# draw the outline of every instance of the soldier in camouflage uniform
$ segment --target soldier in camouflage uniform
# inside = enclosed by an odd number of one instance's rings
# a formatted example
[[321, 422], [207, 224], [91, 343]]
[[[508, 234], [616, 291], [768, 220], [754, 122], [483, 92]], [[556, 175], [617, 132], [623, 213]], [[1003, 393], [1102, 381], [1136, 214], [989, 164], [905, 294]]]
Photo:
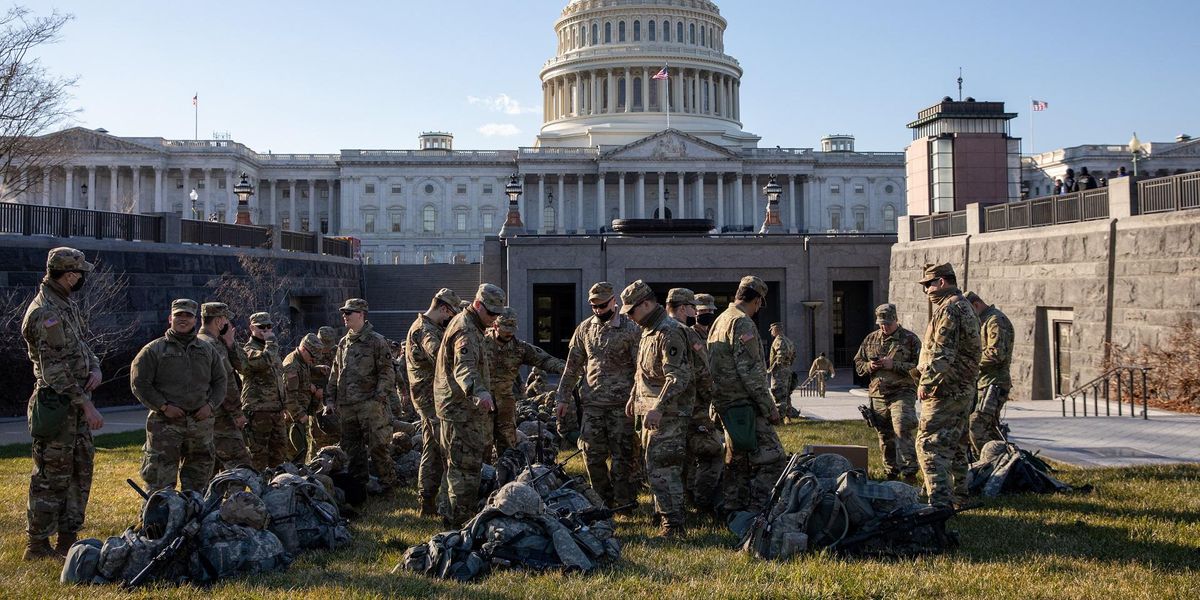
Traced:
[[969, 418], [969, 429], [971, 443], [977, 456], [988, 441], [1001, 440], [999, 417], [1008, 397], [1011, 387], [1010, 369], [1015, 333], [1011, 322], [1006, 315], [993, 305], [989, 305], [974, 292], [968, 292], [965, 296], [980, 322], [981, 354], [979, 374], [977, 382], [977, 399]]
[[328, 386], [329, 378], [339, 339], [336, 329], [331, 326], [323, 326], [318, 329], [317, 336], [320, 343], [320, 349], [316, 356], [316, 363], [310, 370], [310, 376], [318, 391], [317, 395], [320, 402], [319, 412], [311, 413], [308, 424], [309, 446], [314, 454], [322, 447], [340, 444], [341, 437], [335, 406], [327, 400], [324, 393]]
[[616, 311], [616, 299], [611, 282], [598, 282], [589, 289], [589, 301], [593, 314], [578, 325], [571, 339], [565, 368], [557, 389], [556, 410], [560, 428], [573, 404], [571, 393], [582, 377], [585, 385], [581, 393], [580, 440], [591, 485], [609, 506], [620, 506], [635, 502], [637, 495], [633, 481], [637, 470], [633, 419], [625, 414], [624, 407], [630, 397], [641, 331], [637, 325]]
[[[287, 399], [287, 406], [297, 408], [300, 417], [293, 419], [293, 427], [303, 427], [307, 421], [313, 419], [321, 408], [323, 394], [313, 381], [312, 374], [321, 346], [319, 339], [315, 334], [310, 333], [303, 337], [298, 347], [286, 356], [282, 363]], [[307, 443], [296, 447], [297, 436], [293, 436], [293, 447], [296, 452], [293, 462], [307, 462], [309, 450]], [[306, 441], [302, 434], [298, 439]], [[312, 448], [314, 453], [320, 448]]]
[[496, 406], [494, 417], [493, 437], [495, 449], [495, 456], [499, 457], [505, 450], [516, 446], [516, 403], [524, 398], [524, 389], [521, 390], [521, 399], [516, 396], [515, 387], [521, 365], [528, 365], [548, 372], [561, 374], [565, 365], [563, 360], [552, 356], [540, 348], [515, 337], [518, 327], [516, 311], [510, 307], [506, 307], [504, 313], [496, 319], [494, 326], [486, 332], [486, 344], [492, 371], [491, 378]]
[[[390, 436], [381, 436], [377, 426], [387, 406], [389, 390], [394, 389], [394, 369], [386, 339], [374, 330], [372, 324], [367, 320], [368, 302], [359, 298], [351, 298], [339, 309], [348, 331], [338, 344], [326, 392], [327, 402], [334, 405], [338, 414], [342, 448], [350, 458], [348, 471], [355, 482], [369, 492], [385, 492], [396, 483], [394, 464], [390, 457]], [[370, 467], [372, 463], [377, 471], [379, 488], [370, 485]]]
[[445, 467], [445, 457], [440, 444], [440, 425], [433, 401], [433, 386], [435, 365], [446, 326], [453, 317], [459, 313], [460, 300], [454, 291], [443, 287], [432, 299], [429, 309], [418, 316], [408, 331], [405, 345], [406, 365], [411, 397], [416, 411], [419, 416], [422, 439], [421, 458], [418, 471], [418, 493], [422, 502], [420, 515], [432, 517], [438, 515], [437, 498]]
[[235, 343], [236, 330], [230, 321], [230, 313], [227, 304], [215, 302], [201, 304], [202, 328], [197, 336], [211, 345], [222, 358], [222, 362], [226, 367], [226, 392], [223, 400], [214, 411], [213, 442], [215, 456], [214, 473], [241, 466], [249, 466], [253, 463], [242, 432], [247, 420], [241, 408], [241, 401], [237, 375], [245, 371], [246, 357], [244, 349]]
[[882, 456], [889, 480], [901, 478], [913, 485], [918, 467], [915, 449], [915, 433], [917, 425], [916, 406], [916, 383], [910, 372], [916, 367], [921, 347], [920, 339], [913, 333], [898, 324], [897, 312], [895, 304], [882, 304], [875, 309], [877, 328], [864, 339], [854, 359], [858, 374], [870, 379], [869, 390]]
[[831, 379], [837, 374], [832, 363], [826, 356], [826, 352], [821, 352], [818, 357], [814, 360], [810, 367], [809, 374], [809, 378], [815, 378], [818, 394], [822, 398], [826, 397], [826, 380]]
[[917, 397], [923, 402], [916, 443], [918, 460], [923, 473], [929, 504], [950, 507], [966, 495], [966, 461], [965, 434], [979, 368], [980, 353], [979, 324], [976, 315], [957, 287], [955, 274], [949, 263], [927, 266], [920, 281], [934, 307], [923, 341], [918, 365], [919, 375]]
[[396, 382], [396, 390], [398, 402], [394, 407], [394, 417], [410, 423], [416, 422], [419, 418], [413, 405], [407, 371], [406, 346], [406, 341], [392, 341], [391, 345]]
[[252, 458], [253, 467], [259, 471], [276, 466], [290, 459], [292, 450], [287, 432], [289, 422], [306, 423], [307, 417], [298, 405], [290, 405], [284, 382], [283, 368], [278, 345], [275, 341], [271, 316], [266, 312], [258, 312], [250, 316], [251, 336], [244, 346], [246, 361], [242, 392], [242, 410], [247, 416], [247, 445]]
[[[654, 510], [661, 526], [659, 537], [676, 537], [685, 534], [685, 492], [683, 477], [688, 427], [696, 394], [693, 373], [693, 355], [685, 327], [669, 315], [657, 301], [651, 288], [640, 279], [625, 288], [621, 294], [622, 312], [642, 327], [633, 389], [625, 408], [626, 415], [635, 418], [635, 429], [639, 429], [647, 479], [654, 502]], [[690, 290], [675, 288], [668, 295], [669, 300], [681, 305], [688, 305], [695, 301]]]
[[770, 391], [760, 335], [751, 317], [764, 307], [767, 290], [766, 284], [757, 276], [745, 276], [740, 282], [734, 300], [711, 326], [708, 339], [710, 363], [714, 384], [713, 404], [724, 422], [734, 409], [743, 413], [748, 406], [754, 415], [754, 450], [749, 451], [736, 448], [729, 432], [729, 423], [725, 423], [726, 437], [726, 461], [723, 486], [723, 511], [761, 510], [769, 500], [772, 489], [784, 466], [784, 450], [773, 425], [781, 423], [781, 417]]
[[[30, 560], [65, 555], [83, 525], [92, 479], [95, 452], [91, 431], [103, 427], [103, 418], [91, 402], [91, 393], [102, 381], [99, 361], [83, 340], [87, 333], [78, 305], [70, 299], [71, 293], [82, 289], [87, 274], [94, 269], [81, 252], [72, 248], [58, 247], [48, 253], [46, 271], [37, 294], [25, 312], [21, 329], [33, 367], [36, 386], [29, 400], [29, 413], [33, 466], [28, 493], [27, 516], [27, 543], [23, 559]], [[66, 410], [60, 423], [48, 418], [51, 413], [42, 411], [65, 406]], [[57, 532], [57, 548], [50, 548], [49, 537]]]
[[794, 343], [784, 335], [783, 325], [780, 321], [770, 325], [770, 332], [774, 339], [771, 345], [768, 366], [768, 371], [770, 379], [770, 388], [778, 410], [784, 417], [794, 417], [799, 415], [790, 404], [791, 388], [793, 372], [792, 368], [796, 357], [796, 353]]
[[495, 410], [489, 356], [485, 346], [485, 332], [505, 310], [505, 293], [500, 287], [486, 283], [480, 286], [471, 305], [453, 318], [447, 327], [435, 364], [433, 394], [436, 414], [440, 422], [441, 446], [446, 456], [446, 467], [438, 493], [446, 501], [442, 508], [444, 520], [451, 527], [459, 527], [477, 513], [480, 472], [486, 450], [491, 444], [492, 422], [489, 414]]
[[177, 299], [171, 304], [170, 327], [163, 336], [152, 341], [141, 349], [131, 364], [130, 378], [133, 395], [150, 410], [147, 419], [143, 461], [140, 471], [149, 492], [175, 487], [177, 476], [180, 490], [204, 492], [214, 470], [213, 433], [213, 413], [223, 400], [227, 391], [227, 370], [217, 350], [212, 345], [197, 338], [196, 327], [197, 303], [189, 299]]
[[[693, 369], [697, 392], [689, 426], [687, 449], [688, 453], [684, 482], [688, 497], [699, 510], [716, 513], [720, 504], [720, 481], [724, 466], [724, 438], [714, 423], [712, 397], [714, 385], [709, 364], [707, 341], [708, 332], [718, 315], [714, 297], [710, 294], [700, 293], [693, 296], [696, 311], [695, 322], [689, 329], [689, 343], [692, 349]], [[686, 313], [681, 315], [677, 311], [686, 307], [686, 296], [682, 296], [682, 300], [677, 307], [668, 292], [668, 310], [677, 321], [683, 315], [686, 323]]]

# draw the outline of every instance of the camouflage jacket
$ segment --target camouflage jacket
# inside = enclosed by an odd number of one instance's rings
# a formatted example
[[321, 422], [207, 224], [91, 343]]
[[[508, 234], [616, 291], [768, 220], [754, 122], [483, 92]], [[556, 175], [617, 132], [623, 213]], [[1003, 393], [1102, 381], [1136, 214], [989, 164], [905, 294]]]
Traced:
[[713, 403], [718, 412], [734, 406], [748, 404], [755, 406], [761, 416], [769, 416], [775, 407], [769, 388], [761, 338], [753, 320], [732, 303], [718, 317], [710, 328], [708, 343], [711, 373], [714, 381]]
[[83, 389], [91, 372], [100, 368], [99, 361], [84, 341], [86, 331], [77, 305], [69, 299], [68, 292], [58, 283], [46, 277], [42, 281], [40, 289], [26, 310], [22, 324], [22, 335], [26, 343], [29, 358], [32, 363], [38, 388], [49, 388], [70, 398], [73, 404], [81, 405], [92, 395]]
[[149, 409], [159, 411], [168, 403], [188, 413], [193, 413], [201, 408], [206, 402], [214, 409], [223, 401], [226, 392], [227, 370], [216, 350], [208, 343], [193, 335], [180, 336], [169, 329], [165, 335], [146, 344], [135, 357], [130, 368], [131, 389], [135, 397]]
[[409, 329], [406, 340], [405, 357], [410, 393], [414, 406], [426, 414], [430, 414], [434, 411], [433, 402], [433, 385], [436, 360], [445, 330], [423, 314], [419, 314]]
[[[871, 398], [890, 399], [902, 396], [915, 399], [916, 383], [910, 372], [916, 367], [921, 348], [920, 339], [912, 332], [900, 326], [890, 335], [885, 335], [882, 330], [876, 329], [864, 339], [854, 359], [856, 370], [859, 375], [870, 378], [869, 391]], [[889, 369], [880, 368], [872, 373], [869, 365], [874, 358], [891, 357], [894, 365]]]
[[246, 413], [257, 412], [270, 412], [284, 410], [287, 397], [283, 374], [283, 369], [279, 346], [274, 340], [264, 341], [251, 336], [244, 346], [247, 358], [246, 369], [243, 374], [242, 401], [242, 410]]
[[773, 374], [778, 375], [791, 372], [796, 356], [795, 346], [793, 342], [785, 336], [781, 335], [773, 340], [770, 349], [769, 372]]
[[321, 403], [312, 391], [315, 387], [312, 377], [312, 366], [305, 363], [300, 349], [298, 348], [287, 355], [282, 364], [286, 391], [287, 410], [295, 422], [301, 414], [314, 415], [320, 411]]
[[974, 394], [981, 352], [978, 320], [973, 310], [957, 288], [950, 287], [934, 298], [935, 306], [923, 340], [918, 367], [920, 374], [918, 386], [924, 388], [927, 397], [970, 396]]
[[210, 344], [221, 358], [221, 362], [226, 368], [226, 392], [224, 398], [214, 411], [218, 417], [227, 417], [235, 419], [244, 415], [241, 407], [241, 403], [238, 374], [244, 371], [246, 357], [244, 349], [234, 343], [232, 350], [225, 346], [224, 341], [210, 335], [202, 329], [198, 334], [198, 338]]
[[571, 340], [564, 370], [558, 388], [559, 398], [568, 397], [582, 376], [586, 387], [581, 396], [583, 406], [609, 407], [624, 406], [630, 395], [641, 333], [639, 326], [622, 314], [614, 314], [606, 323], [594, 316], [587, 318], [577, 326]]
[[1011, 388], [1011, 380], [1010, 371], [1015, 333], [1011, 322], [1006, 315], [994, 306], [990, 306], [978, 317], [980, 322], [981, 354], [978, 387], [981, 389], [993, 384], [1006, 388]]
[[491, 390], [489, 355], [485, 348], [483, 323], [473, 309], [462, 311], [452, 319], [446, 329], [442, 344], [437, 355], [433, 386], [433, 398], [437, 416], [443, 420], [457, 422], [486, 418], [487, 411], [475, 404], [473, 398]]
[[337, 406], [352, 405], [367, 401], [376, 401], [387, 406], [389, 390], [394, 387], [394, 368], [392, 364], [390, 348], [385, 338], [373, 330], [373, 325], [369, 321], [357, 332], [349, 331], [338, 343], [329, 379], [325, 393], [326, 403]]
[[695, 400], [693, 404], [693, 415], [703, 415], [707, 420], [709, 408], [711, 404], [714, 384], [709, 365], [709, 360], [706, 340], [694, 329], [686, 327], [684, 329], [689, 347], [689, 354], [695, 392]]
[[813, 361], [809, 371], [809, 377], [813, 377], [818, 371], [824, 371], [830, 378], [834, 373], [834, 367], [831, 361], [827, 357], [819, 356]]
[[536, 346], [515, 337], [506, 342], [500, 340], [494, 329], [486, 332], [486, 346], [489, 353], [489, 359], [492, 371], [491, 375], [492, 389], [495, 396], [509, 400], [517, 400], [514, 388], [521, 365], [536, 367], [548, 372], [562, 374], [565, 365], [564, 361], [553, 356]]
[[639, 346], [634, 383], [631, 398], [634, 402], [634, 413], [642, 416], [653, 409], [665, 415], [690, 416], [695, 399], [692, 370], [691, 355], [687, 336], [682, 325], [668, 315], [663, 307], [659, 306], [646, 317]]

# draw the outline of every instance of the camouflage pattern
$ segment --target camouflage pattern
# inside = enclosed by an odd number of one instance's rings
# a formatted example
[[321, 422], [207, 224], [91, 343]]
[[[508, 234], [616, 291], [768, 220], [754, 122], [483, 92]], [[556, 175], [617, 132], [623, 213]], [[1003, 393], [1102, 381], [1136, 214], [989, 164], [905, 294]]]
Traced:
[[980, 322], [981, 354], [977, 390], [978, 398], [983, 399], [989, 392], [988, 387], [993, 386], [994, 399], [986, 404], [980, 400], [970, 416], [969, 425], [971, 444], [977, 453], [987, 442], [1002, 439], [998, 429], [1000, 416], [1012, 386], [1010, 371], [1015, 332], [1009, 318], [993, 305], [977, 316]]
[[394, 388], [394, 369], [391, 363], [390, 348], [385, 338], [374, 330], [372, 325], [368, 320], [358, 332], [349, 331], [338, 343], [325, 395], [326, 403], [336, 407], [341, 435], [340, 444], [351, 460], [347, 471], [357, 481], [364, 485], [369, 481], [369, 457], [374, 460], [381, 485], [389, 486], [394, 483], [394, 465], [388, 458], [388, 439], [380, 439], [375, 427], [386, 405], [389, 389]]
[[[298, 422], [298, 417], [305, 414], [312, 421], [320, 411], [323, 405], [316, 392], [318, 389], [312, 379], [313, 367], [305, 362], [301, 348], [297, 348], [287, 355], [282, 364], [288, 406], [294, 407], [297, 411], [293, 416], [289, 438], [295, 457], [299, 457], [302, 462], [307, 462], [310, 447], [314, 450], [320, 447], [308, 442], [306, 430], [310, 425]], [[316, 355], [309, 353], [315, 359]]]
[[925, 394], [916, 442], [918, 459], [924, 476], [929, 503], [944, 506], [953, 504], [956, 491], [965, 493], [967, 464], [966, 453], [967, 421], [973, 400], [981, 353], [978, 320], [973, 310], [955, 287], [951, 286], [929, 295], [935, 306], [923, 340], [918, 367], [920, 374], [918, 386]]
[[563, 360], [552, 356], [540, 348], [513, 336], [506, 342], [500, 339], [497, 331], [493, 329], [486, 332], [486, 344], [492, 371], [491, 378], [497, 410], [493, 413], [494, 421], [493, 434], [496, 456], [500, 456], [506, 449], [516, 446], [516, 403], [521, 398], [517, 398], [514, 389], [521, 365], [526, 365], [539, 368], [552, 373], [562, 373], [565, 364]]
[[[150, 491], [175, 487], [177, 475], [181, 490], [203, 491], [214, 469], [213, 432], [213, 416], [198, 421], [193, 415], [207, 403], [213, 410], [223, 401], [226, 391], [227, 371], [216, 350], [194, 334], [182, 335], [168, 329], [165, 335], [145, 345], [135, 357], [130, 370], [131, 387], [135, 397], [150, 410], [147, 420], [143, 462], [140, 471]], [[169, 419], [161, 412], [166, 403], [178, 408], [186, 414], [178, 419]]]
[[[818, 395], [824, 399], [826, 392], [825, 386], [826, 381], [834, 376], [835, 372], [834, 366], [830, 360], [824, 356], [818, 356], [813, 362], [809, 370], [809, 378], [815, 377], [815, 381], [817, 385]], [[820, 376], [816, 375], [823, 374]]]
[[241, 408], [241, 393], [239, 388], [237, 375], [245, 370], [246, 358], [244, 349], [236, 344], [228, 348], [222, 340], [202, 330], [197, 334], [199, 338], [209, 343], [221, 358], [221, 362], [226, 368], [226, 390], [224, 398], [214, 411], [213, 436], [213, 445], [215, 457], [215, 472], [252, 464], [252, 460], [241, 429], [236, 424], [237, 419], [245, 416]]
[[410, 393], [415, 408], [420, 418], [422, 441], [421, 459], [418, 478], [418, 491], [420, 496], [426, 498], [436, 495], [444, 472], [445, 456], [440, 447], [440, 425], [433, 402], [433, 384], [435, 363], [445, 330], [424, 314], [420, 313], [408, 331], [405, 347], [406, 364]]
[[632, 397], [635, 418], [644, 418], [648, 412], [655, 411], [662, 415], [657, 429], [641, 428], [640, 437], [644, 451], [645, 468], [656, 514], [671, 526], [683, 526], [684, 502], [683, 467], [686, 456], [687, 431], [695, 399], [691, 355], [684, 327], [668, 315], [662, 306], [658, 306], [643, 319]]
[[99, 360], [88, 347], [84, 340], [85, 335], [84, 322], [77, 305], [69, 299], [69, 292], [60, 284], [46, 276], [42, 281], [39, 291], [26, 310], [22, 323], [22, 335], [27, 345], [27, 352], [33, 367], [38, 389], [48, 388], [69, 398], [72, 404], [81, 405], [91, 397], [83, 388], [91, 372], [99, 370]]
[[264, 340], [251, 336], [244, 346], [247, 359], [245, 372], [243, 373], [242, 408], [248, 419], [246, 440], [252, 459], [252, 466], [259, 471], [276, 466], [289, 460], [292, 454], [290, 441], [288, 437], [288, 424], [284, 414], [285, 408], [294, 421], [300, 414], [300, 405], [290, 405], [284, 381], [283, 367], [279, 354], [278, 344], [273, 340]]
[[[638, 469], [635, 448], [634, 422], [624, 414], [624, 406], [630, 395], [641, 333], [640, 327], [623, 315], [615, 314], [606, 322], [593, 315], [581, 322], [573, 333], [564, 370], [557, 389], [558, 401], [572, 407], [571, 393], [582, 377], [581, 403], [582, 414], [578, 415], [581, 447], [584, 451], [585, 465], [592, 487], [611, 506], [626, 504], [636, 499], [636, 493], [631, 479]], [[571, 428], [571, 424], [559, 422], [560, 432]]]
[[701, 509], [715, 508], [719, 484], [724, 464], [723, 439], [717, 430], [710, 416], [714, 384], [709, 365], [706, 339], [693, 328], [685, 328], [695, 390], [695, 399], [687, 430], [687, 455], [684, 465], [683, 480], [687, 499]]
[[718, 317], [711, 327], [708, 339], [710, 366], [714, 382], [713, 405], [719, 414], [732, 407], [748, 405], [753, 406], [757, 412], [756, 427], [757, 449], [752, 452], [737, 451], [726, 433], [726, 460], [723, 485], [723, 510], [760, 510], [769, 499], [771, 490], [784, 466], [784, 454], [782, 444], [769, 418], [775, 408], [774, 400], [769, 391], [766, 368], [760, 336], [754, 321], [734, 304], [730, 304]]
[[[913, 476], [918, 468], [915, 450], [915, 435], [917, 424], [916, 407], [916, 383], [911, 374], [918, 362], [921, 344], [920, 339], [908, 329], [898, 326], [891, 335], [885, 335], [881, 329], [876, 329], [864, 339], [854, 359], [856, 370], [862, 377], [869, 377], [870, 406], [875, 413], [876, 421], [884, 426], [876, 430], [879, 440], [882, 458], [889, 478]], [[890, 356], [894, 365], [889, 369], [870, 370], [871, 360]]]
[[474, 310], [463, 310], [448, 323], [435, 365], [433, 397], [436, 413], [441, 423], [440, 440], [446, 456], [446, 468], [438, 494], [443, 503], [442, 514], [455, 526], [460, 525], [476, 513], [481, 468], [486, 449], [491, 445], [492, 423], [487, 411], [476, 403], [481, 394], [492, 395], [490, 357], [485, 347], [483, 322]]
[[768, 371], [770, 378], [770, 389], [776, 405], [782, 414], [786, 414], [787, 410], [790, 406], [791, 384], [793, 372], [792, 368], [796, 358], [796, 352], [794, 343], [782, 334], [774, 338], [771, 345], [768, 366]]

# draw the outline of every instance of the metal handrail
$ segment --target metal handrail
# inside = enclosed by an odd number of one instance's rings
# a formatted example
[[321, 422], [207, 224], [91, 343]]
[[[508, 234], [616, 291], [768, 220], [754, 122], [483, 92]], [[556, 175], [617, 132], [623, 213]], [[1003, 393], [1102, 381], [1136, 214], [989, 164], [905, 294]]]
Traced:
[[[1130, 417], [1136, 418], [1136, 391], [1135, 376], [1137, 372], [1141, 372], [1142, 404], [1141, 416], [1144, 420], [1148, 420], [1147, 402], [1149, 394], [1148, 381], [1148, 373], [1153, 367], [1134, 365], [1125, 365], [1112, 368], [1089, 381], [1068, 392], [1056, 395], [1062, 406], [1062, 416], [1067, 417], [1066, 403], [1069, 398], [1071, 402], [1071, 417], [1078, 417], [1078, 407], [1082, 406], [1082, 416], [1087, 418], [1089, 391], [1092, 399], [1092, 416], [1099, 416], [1099, 402], [1102, 395], [1105, 406], [1105, 416], [1111, 416], [1110, 391], [1112, 384], [1116, 383], [1116, 396], [1115, 401], [1118, 411], [1118, 416], [1123, 416], [1122, 392], [1124, 388], [1129, 397]], [[1128, 373], [1127, 383], [1121, 378]]]

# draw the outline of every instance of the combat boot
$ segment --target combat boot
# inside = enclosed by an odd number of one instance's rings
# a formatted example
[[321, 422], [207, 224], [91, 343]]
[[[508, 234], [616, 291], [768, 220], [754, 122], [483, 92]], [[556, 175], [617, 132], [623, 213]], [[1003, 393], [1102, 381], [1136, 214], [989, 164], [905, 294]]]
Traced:
[[423, 496], [421, 499], [421, 503], [420, 516], [425, 517], [436, 517], [438, 516], [436, 496]]
[[59, 532], [57, 539], [57, 542], [54, 548], [57, 553], [65, 557], [71, 547], [77, 540], [77, 532]]
[[661, 526], [657, 537], [664, 539], [676, 539], [684, 537], [685, 533], [684, 520], [681, 516], [672, 515], [663, 517], [661, 521]]
[[31, 561], [49, 558], [61, 561], [63, 560], [63, 556], [55, 551], [51, 546], [48, 539], [38, 539], [30, 538], [27, 542], [26, 548], [23, 557], [24, 560]]

